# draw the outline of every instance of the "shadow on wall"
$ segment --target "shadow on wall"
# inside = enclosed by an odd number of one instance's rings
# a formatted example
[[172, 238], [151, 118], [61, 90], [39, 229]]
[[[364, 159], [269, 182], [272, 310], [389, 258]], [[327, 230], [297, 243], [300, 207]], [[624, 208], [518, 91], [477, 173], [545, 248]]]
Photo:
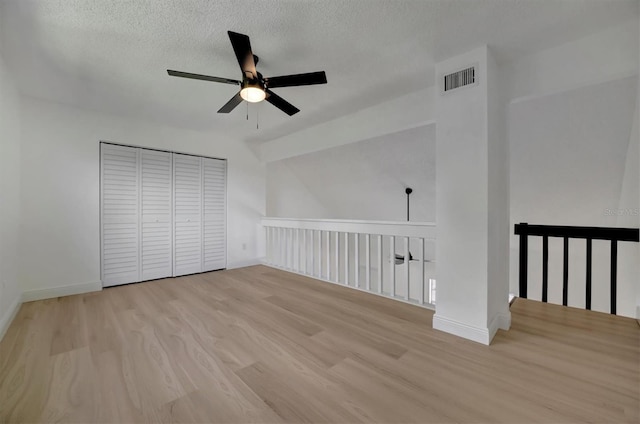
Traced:
[[411, 220], [418, 222], [435, 222], [435, 125], [428, 125], [333, 148], [267, 164], [267, 215], [278, 217], [406, 221], [406, 187], [412, 187], [411, 202]]

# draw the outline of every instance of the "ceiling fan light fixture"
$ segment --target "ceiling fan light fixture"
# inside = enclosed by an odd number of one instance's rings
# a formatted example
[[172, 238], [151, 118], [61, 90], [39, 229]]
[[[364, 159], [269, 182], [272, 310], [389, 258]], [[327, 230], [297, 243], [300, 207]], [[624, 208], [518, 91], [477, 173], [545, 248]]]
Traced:
[[240, 92], [240, 96], [246, 101], [252, 103], [257, 103], [263, 101], [266, 97], [266, 93], [261, 87], [257, 86], [245, 86]]

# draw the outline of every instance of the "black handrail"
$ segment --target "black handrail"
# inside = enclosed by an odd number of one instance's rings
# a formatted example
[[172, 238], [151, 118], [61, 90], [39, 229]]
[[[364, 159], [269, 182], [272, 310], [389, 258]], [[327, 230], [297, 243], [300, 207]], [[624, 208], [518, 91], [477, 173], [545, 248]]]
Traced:
[[548, 237], [560, 237], [564, 239], [563, 248], [563, 305], [567, 307], [568, 291], [568, 260], [569, 238], [586, 239], [586, 284], [585, 303], [586, 309], [591, 310], [592, 270], [592, 240], [609, 240], [611, 244], [611, 272], [610, 276], [611, 282], [610, 288], [611, 296], [611, 314], [616, 314], [617, 280], [617, 241], [640, 242], [640, 229], [634, 228], [590, 227], [564, 226], [532, 225], [525, 223], [515, 224], [515, 234], [520, 236], [519, 269], [519, 297], [527, 298], [528, 246], [528, 236], [543, 236], [543, 257], [542, 264], [543, 268], [542, 283], [542, 301], [547, 303], [548, 293]]

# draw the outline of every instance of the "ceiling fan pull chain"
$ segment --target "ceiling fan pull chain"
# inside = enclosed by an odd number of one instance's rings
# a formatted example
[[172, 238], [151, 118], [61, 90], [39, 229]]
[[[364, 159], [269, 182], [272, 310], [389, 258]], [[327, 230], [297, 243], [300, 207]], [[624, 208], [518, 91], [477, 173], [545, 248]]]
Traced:
[[246, 118], [248, 121], [249, 119], [249, 102], [246, 102], [247, 107]]
[[259, 114], [260, 106], [258, 105], [256, 113], [256, 129], [259, 130]]

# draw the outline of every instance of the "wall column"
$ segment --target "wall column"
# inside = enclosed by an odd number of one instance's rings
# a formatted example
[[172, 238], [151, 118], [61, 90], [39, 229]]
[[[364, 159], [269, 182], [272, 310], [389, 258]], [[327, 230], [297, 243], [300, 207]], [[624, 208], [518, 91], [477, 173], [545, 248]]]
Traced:
[[[436, 65], [436, 123], [437, 154], [436, 205], [437, 239], [436, 268], [438, 289], [436, 311], [433, 321], [433, 328], [488, 345], [499, 328], [507, 330], [511, 324], [508, 303], [509, 281], [509, 158], [506, 131], [506, 110], [497, 68], [489, 49], [484, 46], [467, 53], [442, 61]], [[476, 83], [442, 94], [444, 75], [464, 69], [475, 65]]]

